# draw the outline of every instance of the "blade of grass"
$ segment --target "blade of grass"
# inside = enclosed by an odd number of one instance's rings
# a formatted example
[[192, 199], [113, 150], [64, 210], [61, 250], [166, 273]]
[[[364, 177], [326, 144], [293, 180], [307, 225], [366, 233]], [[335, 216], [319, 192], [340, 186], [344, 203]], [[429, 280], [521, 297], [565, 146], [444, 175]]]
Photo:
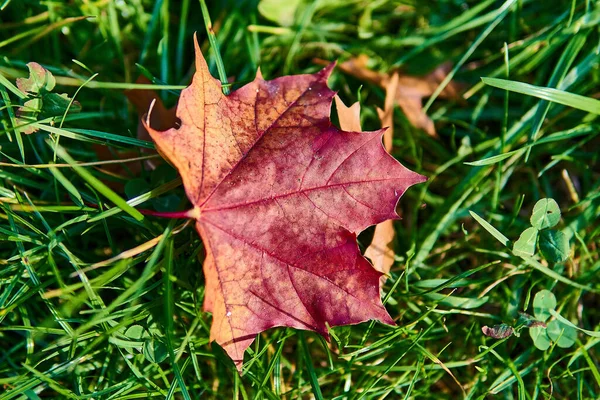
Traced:
[[513, 5], [515, 4], [516, 0], [507, 0], [497, 11], [497, 16], [480, 34], [473, 42], [471, 45], [452, 69], [435, 90], [423, 108], [426, 113], [433, 103], [450, 82], [456, 73], [472, 55], [479, 46], [500, 23], [508, 13]]
[[183, 66], [185, 46], [186, 43], [187, 27], [190, 3], [191, 0], [183, 0], [181, 4], [181, 10], [178, 35], [177, 39], [176, 58], [175, 73], [175, 77], [177, 81], [181, 80], [183, 77]]
[[78, 202], [80, 206], [84, 206], [84, 202], [81, 195], [77, 189], [66, 177], [58, 168], [50, 167], [49, 169], [59, 183], [72, 195], [73, 195]]
[[68, 163], [72, 165], [74, 170], [92, 187], [122, 210], [130, 215], [138, 221], [142, 221], [144, 217], [141, 213], [131, 206], [111, 189], [95, 177], [83, 167], [78, 166], [73, 158], [60, 146], [56, 146], [56, 153]]
[[304, 332], [300, 331], [298, 333], [299, 341], [301, 352], [305, 361], [306, 369], [308, 373], [309, 377], [310, 384], [313, 390], [313, 394], [317, 400], [323, 400], [324, 398], [322, 394], [316, 373], [314, 368], [313, 363], [304, 334]]
[[22, 161], [25, 163], [25, 153], [23, 145], [23, 142], [20, 129], [16, 129], [18, 123], [16, 117], [12, 108], [12, 104], [8, 95], [5, 89], [0, 87], [0, 93], [8, 114], [9, 115], [9, 119], [13, 127], [16, 139], [19, 149]]
[[27, 95], [24, 93], [8, 80], [4, 75], [0, 73], [0, 84], [2, 85], [8, 90], [14, 94], [21, 99], [26, 99]]
[[560, 141], [573, 139], [582, 136], [588, 136], [588, 138], [596, 136], [599, 132], [597, 127], [593, 125], [585, 125], [577, 127], [564, 131], [556, 132], [535, 142], [518, 149], [508, 152], [476, 161], [470, 162], [466, 162], [463, 164], [474, 166], [484, 166], [498, 163], [517, 154], [523, 154], [527, 150], [538, 145]]
[[478, 215], [472, 211], [469, 211], [470, 215], [485, 229], [501, 243], [506, 247], [510, 247], [511, 243], [509, 239], [485, 220]]
[[[127, 201], [128, 204], [132, 206], [136, 206], [145, 202], [153, 198], [157, 197], [170, 191], [174, 189], [182, 184], [181, 177], [174, 180], [166, 183], [146, 193], [142, 194]], [[118, 208], [112, 208], [112, 209], [102, 212], [95, 216], [89, 219], [89, 223], [96, 222], [100, 220], [117, 214], [124, 210]]]
[[[557, 63], [548, 82], [547, 86], [554, 87], [558, 86], [564, 78], [576, 57], [583, 47], [585, 43], [589, 30], [583, 30], [579, 32], [570, 40]], [[534, 119], [531, 132], [529, 136], [529, 141], [535, 141], [542, 126], [548, 112], [551, 104], [543, 100], [537, 104], [537, 110]], [[527, 163], [530, 154], [530, 150], [528, 150], [525, 159]]]
[[173, 288], [171, 279], [173, 266], [173, 240], [169, 239], [166, 245], [164, 264], [166, 268], [163, 279], [165, 290], [165, 304], [164, 308], [166, 325], [166, 340], [169, 357], [174, 373], [176, 381], [180, 389], [184, 399], [191, 400], [191, 398], [184, 381], [178, 364], [175, 356], [173, 342], [173, 336], [174, 328], [173, 319], [175, 315], [174, 304]]
[[98, 131], [87, 129], [75, 129], [75, 128], [68, 130], [38, 123], [32, 123], [33, 126], [44, 131], [77, 140], [82, 140], [78, 134], [94, 138], [107, 140], [119, 143], [145, 148], [154, 149], [155, 147], [153, 143], [139, 139]]
[[225, 95], [229, 95], [230, 93], [227, 76], [224, 65], [219, 48], [219, 47], [213, 27], [211, 19], [207, 8], [205, 0], [199, 0], [201, 8], [206, 31], [208, 36], [209, 41], [214, 54], [218, 72], [219, 78], [222, 84], [222, 90]]
[[495, 78], [487, 78], [485, 77], [481, 80], [486, 84], [498, 88], [535, 97], [564, 105], [595, 114], [600, 114], [600, 101], [592, 98], [556, 89], [537, 86], [525, 83]]

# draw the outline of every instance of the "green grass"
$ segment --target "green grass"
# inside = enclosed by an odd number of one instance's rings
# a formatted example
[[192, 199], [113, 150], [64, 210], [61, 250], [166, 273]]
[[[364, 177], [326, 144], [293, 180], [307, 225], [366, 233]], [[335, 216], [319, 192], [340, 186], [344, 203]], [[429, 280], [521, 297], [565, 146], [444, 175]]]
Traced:
[[[467, 1], [327, 0], [307, 2], [292, 15], [276, 17], [284, 26], [265, 18], [267, 2], [209, 1], [204, 14], [199, 0], [54, 1], [0, 0], [0, 393], [0, 399], [76, 398], [103, 399], [166, 398], [270, 399], [289, 398], [344, 399], [484, 399], [600, 399], [598, 281], [600, 266], [600, 104], [600, 4], [593, 1]], [[136, 207], [174, 212], [188, 205], [177, 173], [166, 164], [151, 172], [143, 167], [153, 143], [136, 138], [137, 116], [122, 90], [137, 87], [158, 89], [167, 105], [173, 105], [192, 75], [194, 31], [217, 79], [234, 78], [233, 88], [252, 79], [258, 66], [266, 78], [319, 70], [313, 59], [343, 60], [365, 52], [381, 72], [395, 68], [421, 75], [448, 60], [454, 64], [450, 76], [424, 104], [436, 124], [439, 140], [412, 127], [397, 108], [393, 154], [407, 166], [429, 177], [428, 183], [410, 189], [401, 202], [403, 219], [397, 222], [397, 260], [382, 293], [390, 314], [399, 322], [397, 328], [373, 323], [333, 329], [331, 344], [314, 333], [278, 328], [262, 333], [247, 352], [242, 377], [218, 345], [209, 345], [210, 315], [203, 312], [202, 243], [190, 224], [139, 215]], [[82, 105], [81, 113], [37, 120], [35, 134], [22, 134], [15, 110], [26, 98], [15, 85], [15, 78], [26, 76], [28, 61], [39, 62], [56, 76], [56, 93], [67, 93]], [[534, 295], [546, 288], [558, 299], [551, 318], [578, 329], [573, 346], [537, 349], [525, 328], [518, 337], [495, 339], [482, 335], [481, 327], [503, 324], [518, 326], [518, 311], [534, 315]], [[529, 225], [532, 208], [540, 198], [555, 198], [563, 214], [555, 229], [568, 239], [569, 258], [556, 263], [536, 250], [532, 257], [512, 250], [515, 242]], [[348, 104], [361, 97], [364, 129], [379, 128], [375, 107], [384, 105], [383, 90], [335, 71], [329, 83]], [[450, 101], [436, 97], [451, 78], [464, 87], [463, 99]], [[150, 75], [153, 85], [140, 86], [133, 83], [139, 74]], [[369, 243], [372, 228], [358, 238], [362, 247]]]

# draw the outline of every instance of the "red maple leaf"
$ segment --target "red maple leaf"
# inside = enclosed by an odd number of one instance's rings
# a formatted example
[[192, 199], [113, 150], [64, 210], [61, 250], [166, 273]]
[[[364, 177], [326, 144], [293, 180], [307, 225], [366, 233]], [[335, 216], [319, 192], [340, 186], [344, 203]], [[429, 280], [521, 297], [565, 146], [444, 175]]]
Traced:
[[286, 76], [266, 82], [258, 71], [255, 80], [227, 96], [222, 93], [220, 82], [212, 77], [196, 42], [196, 72], [190, 86], [183, 91], [177, 107], [180, 126], [161, 132], [145, 126], [161, 152], [180, 172], [188, 198], [194, 206], [193, 216], [207, 252], [204, 268], [206, 283], [204, 310], [214, 313], [210, 338], [220, 344], [240, 369], [244, 352], [258, 333], [273, 327], [283, 326], [315, 331], [327, 337], [327, 327], [359, 323], [368, 320], [378, 320], [387, 324], [395, 324], [381, 303], [379, 283], [380, 273], [361, 255], [356, 242], [356, 235], [368, 226], [397, 217], [395, 210], [398, 200], [409, 186], [424, 181], [424, 177], [407, 169], [386, 152], [381, 143], [383, 130], [372, 132], [344, 132], [332, 125], [329, 116], [333, 94], [326, 82], [334, 64], [313, 75]]

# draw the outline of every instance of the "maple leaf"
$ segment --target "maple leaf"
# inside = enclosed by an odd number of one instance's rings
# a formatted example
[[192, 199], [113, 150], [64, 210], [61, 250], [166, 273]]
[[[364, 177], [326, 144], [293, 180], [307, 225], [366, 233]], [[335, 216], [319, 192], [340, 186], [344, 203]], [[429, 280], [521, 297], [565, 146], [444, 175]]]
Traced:
[[214, 314], [209, 338], [220, 344], [240, 370], [245, 350], [259, 333], [273, 327], [282, 326], [315, 331], [328, 338], [327, 326], [349, 325], [369, 320], [395, 324], [380, 300], [379, 273], [361, 256], [355, 236], [368, 226], [397, 217], [395, 207], [400, 197], [410, 185], [425, 181], [424, 177], [407, 169], [386, 152], [381, 143], [383, 130], [372, 132], [345, 132], [331, 125], [329, 116], [333, 95], [326, 82], [334, 64], [313, 75], [286, 76], [266, 82], [258, 72], [255, 80], [227, 96], [222, 93], [220, 82], [212, 77], [196, 42], [196, 71], [191, 85], [182, 92], [177, 108], [181, 126], [164, 131], [151, 129], [148, 116], [145, 121], [146, 128], [161, 151], [180, 172], [188, 198], [195, 207], [190, 214], [196, 219], [196, 228], [204, 243], [207, 255], [203, 266], [206, 282], [204, 309]]

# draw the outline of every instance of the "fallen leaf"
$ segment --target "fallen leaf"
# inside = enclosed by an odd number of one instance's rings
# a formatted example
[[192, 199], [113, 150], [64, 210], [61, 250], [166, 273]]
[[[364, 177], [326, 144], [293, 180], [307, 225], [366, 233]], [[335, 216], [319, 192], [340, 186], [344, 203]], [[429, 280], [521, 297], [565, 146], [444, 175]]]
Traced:
[[55, 88], [56, 81], [52, 73], [39, 64], [34, 62], [27, 63], [27, 65], [29, 72], [29, 78], [17, 78], [16, 81], [17, 86], [21, 91], [36, 95], [43, 90], [50, 92]]
[[30, 124], [37, 122], [37, 116], [41, 108], [41, 99], [32, 99], [24, 102], [23, 106], [19, 106], [16, 113], [16, 125], [19, 126], [18, 131], [25, 134], [31, 134], [36, 132], [40, 129]]
[[494, 325], [493, 327], [483, 326], [482, 329], [482, 333], [486, 336], [496, 339], [503, 339], [512, 336], [514, 333], [514, 328], [504, 323], [499, 325]]
[[[153, 103], [152, 110], [150, 114], [150, 123], [156, 130], [167, 130], [176, 126], [177, 122], [176, 111], [176, 107], [167, 109], [156, 91], [141, 89], [131, 89], [124, 92], [127, 98], [135, 107], [140, 119], [137, 128], [137, 138], [143, 140], [152, 140], [142, 121]], [[141, 74], [136, 81], [137, 84], [151, 84], [150, 80]], [[155, 169], [160, 162], [156, 160], [148, 160], [145, 164], [150, 169]], [[141, 149], [142, 153], [152, 154], [155, 152], [150, 149]]]
[[219, 81], [212, 77], [196, 42], [196, 72], [191, 85], [182, 92], [177, 109], [181, 127], [160, 131], [151, 128], [148, 119], [143, 122], [162, 153], [175, 165], [182, 177], [187, 196], [194, 206], [192, 214], [207, 252], [204, 268], [206, 283], [204, 309], [214, 314], [209, 338], [220, 344], [241, 371], [244, 352], [258, 333], [273, 327], [282, 326], [315, 331], [328, 338], [327, 326], [349, 325], [369, 320], [395, 324], [381, 303], [379, 281], [380, 275], [360, 253], [355, 236], [368, 226], [397, 217], [394, 207], [408, 186], [425, 181], [424, 177], [407, 169], [385, 152], [381, 142], [383, 130], [372, 132], [348, 132], [339, 130], [330, 123], [329, 114], [334, 93], [326, 86], [333, 64], [313, 75], [286, 76], [266, 82], [258, 72], [255, 80], [227, 96], [223, 95]]
[[[398, 81], [395, 98], [395, 101], [402, 110], [409, 122], [417, 128], [422, 129], [431, 136], [437, 136], [433, 122], [422, 109], [422, 99], [431, 96], [450, 71], [451, 65], [445, 62], [429, 74], [424, 76], [414, 76], [403, 74], [398, 74]], [[390, 85], [392, 76], [371, 70], [366, 66], [369, 60], [368, 56], [364, 54], [340, 64], [339, 68], [344, 72], [361, 80], [372, 83], [385, 89]], [[440, 98], [458, 98], [459, 87], [456, 83], [450, 82], [440, 94]]]
[[335, 95], [334, 100], [335, 100], [336, 108], [341, 129], [346, 131], [353, 132], [359, 132], [363, 129], [361, 127], [360, 116], [360, 103], [356, 102], [349, 107], [346, 106], [340, 98], [339, 96]]
[[[374, 84], [383, 88], [385, 87], [385, 83], [388, 79], [388, 74], [377, 72], [372, 70], [367, 67], [369, 61], [369, 57], [365, 53], [341, 63], [338, 68], [345, 73], [353, 76], [360, 80]], [[318, 60], [319, 63], [328, 63], [324, 60]]]
[[28, 97], [24, 104], [18, 108], [16, 113], [18, 126], [25, 125], [18, 129], [21, 133], [30, 134], [35, 132], [39, 129], [29, 124], [39, 120], [52, 117], [62, 117], [67, 110], [72, 113], [80, 112], [81, 108], [80, 103], [69, 98], [67, 94], [63, 94], [51, 93], [57, 83], [52, 73], [39, 64], [31, 61], [27, 66], [29, 70], [29, 78], [17, 78], [16, 82], [18, 87], [22, 92], [27, 93]]
[[[393, 247], [393, 243], [395, 238], [395, 229], [391, 220], [387, 220], [378, 224], [375, 228], [372, 241], [368, 248], [365, 251], [365, 256], [371, 260], [375, 269], [385, 274], [389, 272], [394, 263], [395, 257], [395, 252]], [[382, 283], [385, 283], [385, 276], [382, 276]]]
[[386, 93], [384, 104], [384, 109], [382, 110], [378, 108], [377, 111], [383, 128], [387, 128], [383, 140], [386, 151], [391, 152], [393, 145], [393, 115], [396, 102], [396, 95], [399, 83], [399, 75], [396, 71], [387, 82], [385, 87]]
[[[138, 139], [147, 140], [151, 140], [151, 138], [142, 121], [142, 120], [147, 113], [153, 101], [155, 102], [150, 115], [150, 122], [151, 126], [158, 130], [167, 130], [174, 127], [177, 121], [176, 112], [176, 106], [169, 109], [165, 107], [157, 92], [152, 90], [140, 89], [131, 89], [124, 92], [129, 101], [134, 105], [140, 118], [140, 123], [138, 124], [137, 135]], [[151, 84], [152, 82], [141, 74], [135, 82], [137, 84]]]

